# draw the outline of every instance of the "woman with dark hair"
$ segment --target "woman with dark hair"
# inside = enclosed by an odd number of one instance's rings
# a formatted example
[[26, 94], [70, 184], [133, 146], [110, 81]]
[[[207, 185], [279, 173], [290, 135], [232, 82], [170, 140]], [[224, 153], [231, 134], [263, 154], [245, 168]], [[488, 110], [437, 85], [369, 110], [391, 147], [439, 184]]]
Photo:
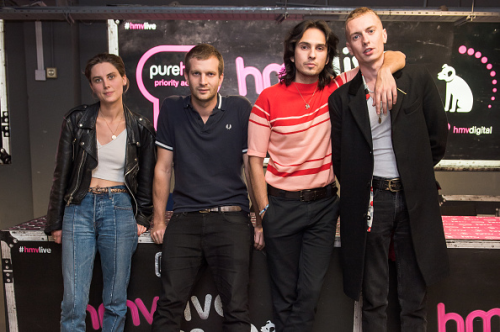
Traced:
[[123, 92], [127, 90], [129, 82], [126, 76], [124, 63], [119, 56], [103, 53], [95, 56], [88, 61], [85, 71], [92, 92], [100, 100], [92, 105], [81, 105], [69, 111], [64, 117], [59, 142], [48, 211], [46, 233], [52, 236], [56, 243], [62, 243], [62, 265], [64, 285], [61, 319], [61, 331], [85, 331], [86, 310], [96, 252], [100, 254], [103, 277], [103, 304], [105, 308], [101, 331], [123, 331], [125, 323], [127, 292], [131, 266], [131, 259], [137, 245], [138, 236], [147, 230], [152, 212], [152, 184], [155, 161], [154, 128], [147, 119], [132, 112], [123, 104]]

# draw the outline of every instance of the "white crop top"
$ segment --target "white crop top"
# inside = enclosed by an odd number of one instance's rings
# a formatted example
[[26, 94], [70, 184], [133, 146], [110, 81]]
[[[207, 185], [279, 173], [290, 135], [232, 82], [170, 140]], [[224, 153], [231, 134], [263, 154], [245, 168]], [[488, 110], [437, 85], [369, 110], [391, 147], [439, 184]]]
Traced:
[[118, 135], [116, 139], [102, 146], [97, 139], [98, 166], [92, 171], [92, 177], [117, 182], [124, 182], [125, 157], [126, 153], [127, 131], [125, 130]]

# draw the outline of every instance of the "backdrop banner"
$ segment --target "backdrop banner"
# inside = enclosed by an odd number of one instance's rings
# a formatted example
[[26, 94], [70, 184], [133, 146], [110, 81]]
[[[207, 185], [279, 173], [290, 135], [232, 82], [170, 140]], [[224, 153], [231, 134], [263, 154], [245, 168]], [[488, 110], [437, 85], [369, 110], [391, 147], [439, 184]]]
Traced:
[[[283, 41], [287, 33], [298, 21], [286, 21], [278, 25], [273, 21], [180, 21], [123, 21], [118, 28], [119, 52], [124, 59], [131, 86], [125, 101], [129, 107], [156, 122], [162, 100], [169, 95], [189, 95], [189, 89], [183, 76], [185, 71], [184, 56], [191, 47], [199, 43], [213, 44], [222, 54], [225, 62], [224, 79], [220, 92], [224, 95], [243, 95], [253, 103], [263, 89], [277, 83], [277, 75], [282, 66]], [[500, 106], [498, 88], [498, 72], [500, 76], [500, 23], [470, 23], [457, 27], [450, 23], [426, 22], [384, 22], [388, 35], [386, 50], [399, 50], [406, 54], [408, 64], [423, 64], [432, 76], [439, 90], [449, 121], [449, 142], [445, 159], [484, 160], [498, 160], [500, 155]], [[339, 55], [332, 64], [338, 73], [354, 68], [357, 60], [350, 56], [345, 45], [344, 22], [328, 22], [339, 38]]]

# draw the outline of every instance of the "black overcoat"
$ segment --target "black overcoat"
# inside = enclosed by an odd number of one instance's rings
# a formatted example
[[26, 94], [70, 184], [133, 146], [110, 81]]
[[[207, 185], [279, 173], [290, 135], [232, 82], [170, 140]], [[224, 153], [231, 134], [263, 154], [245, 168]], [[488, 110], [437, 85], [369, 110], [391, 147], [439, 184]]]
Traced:
[[[438, 202], [438, 194], [433, 167], [440, 161], [445, 152], [448, 130], [448, 121], [438, 91], [427, 70], [423, 66], [409, 65], [394, 74], [398, 89], [397, 103], [390, 112], [392, 131], [392, 141], [398, 169], [405, 193], [406, 201], [410, 219], [411, 234], [419, 267], [428, 286], [447, 274], [449, 269], [443, 227]], [[350, 297], [358, 301], [362, 284], [367, 228], [367, 214], [373, 167], [373, 148], [370, 124], [361, 71], [353, 80], [336, 90], [329, 98], [329, 108], [332, 125], [332, 156], [334, 171], [339, 180], [341, 188], [340, 199], [341, 210], [340, 225], [344, 291]]]

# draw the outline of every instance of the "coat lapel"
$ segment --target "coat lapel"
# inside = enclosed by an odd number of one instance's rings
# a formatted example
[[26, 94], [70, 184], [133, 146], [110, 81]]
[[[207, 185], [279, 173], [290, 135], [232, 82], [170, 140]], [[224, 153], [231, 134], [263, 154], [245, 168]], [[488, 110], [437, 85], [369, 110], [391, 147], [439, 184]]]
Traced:
[[392, 107], [391, 114], [391, 124], [395, 124], [394, 123], [401, 108], [402, 103], [405, 98], [407, 91], [408, 84], [404, 78], [402, 76], [402, 70], [397, 71], [399, 72], [394, 73], [394, 77], [396, 81], [397, 89], [398, 87], [397, 94], [397, 103]]
[[351, 82], [349, 88], [349, 108], [355, 120], [368, 144], [372, 149], [372, 142], [370, 120], [369, 122], [368, 112], [362, 79], [361, 74], [361, 70], [357, 75]]

